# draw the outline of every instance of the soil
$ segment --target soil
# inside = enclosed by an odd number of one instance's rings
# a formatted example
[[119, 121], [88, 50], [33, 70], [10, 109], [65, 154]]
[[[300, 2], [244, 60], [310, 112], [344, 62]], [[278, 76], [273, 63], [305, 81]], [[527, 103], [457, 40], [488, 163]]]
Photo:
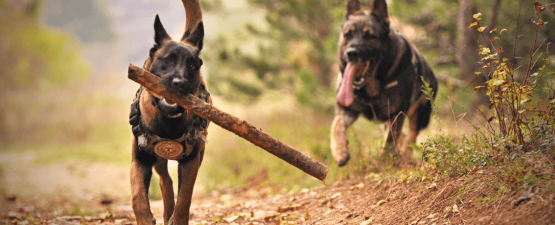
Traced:
[[[281, 187], [267, 184], [261, 179], [244, 187], [232, 190], [214, 191], [210, 194], [194, 197], [191, 209], [191, 224], [358, 224], [523, 224], [555, 224], [555, 192], [544, 188], [534, 188], [503, 191], [494, 181], [495, 173], [487, 170], [477, 170], [474, 174], [456, 178], [433, 177], [409, 178], [402, 180], [375, 180], [361, 178], [326, 185], [312, 189], [304, 189], [288, 194], [278, 194]], [[17, 196], [2, 196], [0, 208], [0, 223], [5, 224], [34, 224], [74, 224], [78, 223], [99, 224], [135, 224], [129, 199], [101, 196], [85, 199], [74, 197], [28, 198], [22, 199]], [[151, 208], [158, 222], [162, 224], [162, 201], [151, 201]]]

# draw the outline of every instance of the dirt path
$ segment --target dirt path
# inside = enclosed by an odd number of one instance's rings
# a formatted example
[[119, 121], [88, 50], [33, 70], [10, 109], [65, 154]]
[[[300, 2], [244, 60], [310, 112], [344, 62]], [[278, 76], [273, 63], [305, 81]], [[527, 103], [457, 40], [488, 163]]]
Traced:
[[[281, 187], [258, 184], [250, 187], [221, 192], [214, 192], [210, 195], [194, 197], [192, 209], [192, 224], [342, 224], [379, 224], [555, 224], [555, 191], [537, 188], [528, 190], [503, 192], [492, 185], [491, 178], [496, 175], [487, 171], [477, 171], [475, 174], [460, 178], [420, 178], [416, 179], [371, 181], [367, 179], [351, 180], [312, 189], [303, 189], [293, 194], [276, 194]], [[13, 200], [6, 197], [2, 201], [0, 216], [3, 224], [12, 224], [18, 221], [31, 221], [45, 224], [92, 223], [117, 224], [134, 224], [129, 200], [121, 199], [102, 205], [99, 199], [89, 200], [55, 199]], [[159, 224], [162, 222], [162, 201], [153, 201], [151, 206]], [[81, 211], [86, 211], [87, 216], [74, 216]]]

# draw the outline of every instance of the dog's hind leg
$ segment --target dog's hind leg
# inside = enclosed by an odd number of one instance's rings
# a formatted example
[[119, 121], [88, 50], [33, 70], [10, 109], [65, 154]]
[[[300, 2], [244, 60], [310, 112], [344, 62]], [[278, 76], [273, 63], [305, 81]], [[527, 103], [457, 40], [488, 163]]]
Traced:
[[404, 123], [405, 115], [403, 114], [399, 114], [399, 115], [389, 120], [384, 122], [386, 126], [386, 139], [384, 145], [382, 149], [382, 155], [388, 152], [397, 153], [398, 153], [399, 147], [402, 144], [398, 142], [401, 140], [403, 121]]
[[192, 154], [185, 158], [179, 161], [178, 172], [178, 193], [176, 205], [173, 214], [170, 224], [179, 225], [184, 225], [188, 224], [189, 218], [190, 208], [193, 191], [194, 186], [199, 169], [204, 153], [204, 143], [195, 145], [196, 150], [193, 150]]
[[352, 111], [339, 106], [336, 103], [335, 110], [335, 117], [332, 123], [331, 130], [331, 145], [332, 155], [335, 161], [338, 166], [343, 166], [349, 161], [350, 157], [348, 147], [348, 142], [346, 134], [346, 129], [356, 121], [360, 113], [358, 112]]
[[409, 111], [409, 116], [410, 132], [404, 141], [403, 147], [404, 151], [403, 156], [405, 160], [409, 159], [412, 155], [412, 149], [410, 146], [411, 143], [415, 143], [418, 135], [420, 131], [428, 126], [430, 120], [430, 116], [432, 111], [432, 107], [430, 101], [426, 99], [423, 99], [421, 104], [419, 101], [416, 110]]
[[148, 195], [148, 190], [152, 173], [152, 166], [156, 161], [155, 156], [150, 155], [147, 153], [138, 149], [135, 140], [132, 149], [131, 179], [132, 199], [132, 206], [136, 219], [137, 225], [154, 225], [156, 222], [150, 210]]
[[160, 182], [159, 183], [162, 194], [164, 209], [163, 216], [164, 220], [164, 224], [168, 224], [174, 210], [175, 204], [174, 198], [173, 183], [171, 178], [168, 172], [168, 168], [167, 166], [168, 160], [163, 158], [159, 157], [157, 162], [154, 166], [155, 171], [159, 174], [160, 178]]

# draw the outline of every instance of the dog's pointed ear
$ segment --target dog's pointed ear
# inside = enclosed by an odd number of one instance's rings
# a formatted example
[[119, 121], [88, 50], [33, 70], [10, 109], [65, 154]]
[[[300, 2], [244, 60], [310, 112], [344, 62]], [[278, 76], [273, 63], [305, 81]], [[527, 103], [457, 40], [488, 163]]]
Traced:
[[358, 0], [348, 0], [347, 3], [346, 7], [346, 11], [345, 16], [346, 20], [348, 20], [349, 16], [352, 15], [361, 10], [360, 1]]
[[168, 35], [161, 22], [158, 15], [156, 15], [154, 24], [155, 36], [154, 35], [155, 42], [157, 45], [161, 45], [166, 41], [171, 40], [171, 37]]
[[390, 21], [389, 16], [389, 14], [387, 4], [385, 0], [374, 0], [372, 6], [371, 12], [370, 14], [379, 21], [383, 23], [385, 25], [389, 26]]
[[183, 39], [186, 41], [191, 43], [197, 47], [199, 52], [200, 52], [203, 46], [204, 32], [204, 28], [203, 23], [202, 21], [198, 23], [198, 24], [194, 31], [187, 37], [184, 35]]

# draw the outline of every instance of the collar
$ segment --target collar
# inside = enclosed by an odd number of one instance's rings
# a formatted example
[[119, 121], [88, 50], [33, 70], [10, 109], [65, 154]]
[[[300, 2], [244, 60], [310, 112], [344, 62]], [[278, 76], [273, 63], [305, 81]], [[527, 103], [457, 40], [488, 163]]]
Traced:
[[[138, 90], [131, 106], [130, 117], [129, 122], [132, 127], [132, 131], [135, 138], [136, 138], [139, 149], [166, 159], [174, 160], [178, 160], [187, 156], [191, 153], [196, 143], [199, 139], [207, 143], [209, 142], [203, 132], [207, 127], [208, 121], [198, 115], [194, 114], [187, 131], [179, 139], [169, 139], [160, 137], [156, 134], [144, 132], [140, 119], [141, 115], [139, 106], [141, 93], [143, 89], [142, 85]], [[200, 91], [197, 97], [203, 101], [207, 102], [210, 95], [202, 82], [199, 87]]]

